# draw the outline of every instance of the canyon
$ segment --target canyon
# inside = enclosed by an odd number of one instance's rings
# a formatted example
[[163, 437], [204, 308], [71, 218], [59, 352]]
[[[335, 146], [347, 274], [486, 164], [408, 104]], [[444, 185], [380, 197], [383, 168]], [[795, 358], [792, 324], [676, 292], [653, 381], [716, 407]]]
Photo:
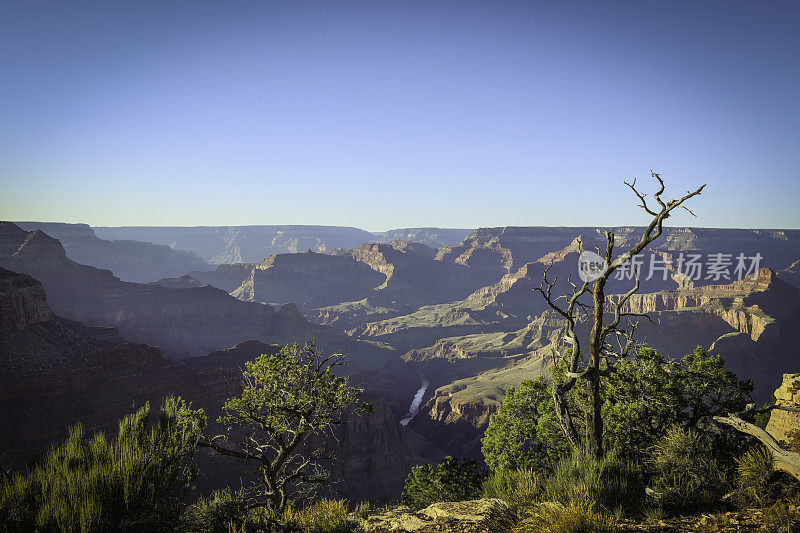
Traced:
[[123, 239], [149, 242], [181, 250], [190, 250], [211, 264], [224, 264], [261, 261], [265, 256], [280, 253], [295, 253], [305, 251], [329, 252], [338, 249], [344, 250], [357, 247], [366, 242], [387, 242], [395, 240], [413, 241], [436, 247], [459, 243], [471, 230], [432, 228], [410, 228], [389, 230], [381, 233], [373, 233], [354, 227], [287, 225], [254, 225], [249, 226], [165, 227], [95, 227], [94, 231], [101, 239], [118, 240]]
[[[378, 235], [351, 228], [272, 226], [213, 228], [93, 228], [76, 228], [80, 239], [58, 224], [50, 229], [63, 232], [64, 245], [42, 228], [3, 222], [0, 231], [0, 289], [2, 374], [36, 373], [35, 386], [57, 399], [37, 407], [66, 427], [87, 403], [96, 402], [111, 390], [98, 379], [129, 381], [115, 412], [83, 417], [93, 427], [108, 429], [126, 406], [152, 398], [153, 403], [170, 390], [205, 402], [225, 396], [217, 369], [233, 370], [262, 353], [271, 353], [286, 343], [314, 338], [325, 351], [349, 353], [351, 378], [364, 386], [376, 415], [350, 424], [340, 438], [347, 492], [357, 496], [397, 494], [410, 465], [449, 455], [480, 458], [480, 436], [510, 387], [548, 372], [553, 352], [564, 349], [561, 318], [536, 293], [546, 269], [556, 295], [570, 292], [569, 280], [577, 280], [578, 254], [603, 242], [601, 228], [504, 227], [446, 231], [433, 228], [395, 230]], [[652, 322], [640, 321], [640, 339], [669, 357], [679, 357], [699, 346], [724, 357], [730, 370], [754, 381], [757, 401], [766, 401], [787, 372], [797, 372], [800, 311], [797, 265], [800, 258], [800, 231], [669, 228], [643, 255], [674, 262], [682, 254], [760, 255], [759, 267], [745, 279], [703, 277], [687, 281], [674, 267], [642, 281], [639, 292], [628, 301], [627, 311], [648, 314]], [[119, 279], [114, 262], [124, 261], [121, 244], [132, 239], [151, 239], [141, 261], [158, 263], [145, 272], [166, 274], [139, 284]], [[613, 227], [619, 250], [638, 237], [641, 227]], [[611, 303], [632, 286], [632, 279], [611, 279], [606, 294]], [[56, 439], [60, 433], [38, 434], [35, 429], [10, 421], [33, 443]], [[84, 265], [75, 258], [91, 239], [112, 244], [95, 245]], [[387, 481], [376, 484], [374, 473], [386, 471]], [[95, 383], [89, 391], [65, 383]], [[37, 394], [30, 387], [13, 394]], [[72, 412], [56, 405], [74, 405]]]
[[84, 224], [73, 224], [30, 222], [17, 222], [18, 227], [28, 232], [39, 230], [60, 241], [68, 257], [77, 263], [111, 271], [122, 280], [142, 283], [175, 276], [179, 276], [193, 270], [203, 270], [209, 268], [208, 264], [193, 252], [173, 249], [165, 245], [133, 240], [107, 240], [98, 238], [93, 229]]
[[[101, 431], [114, 435], [119, 418], [148, 402], [155, 409], [167, 395], [178, 395], [205, 410], [212, 422], [221, 413], [220, 405], [231, 393], [229, 382], [239, 366], [263, 353], [276, 353], [281, 347], [253, 340], [181, 363], [170, 359], [158, 347], [124, 341], [114, 328], [95, 328], [61, 318], [50, 311], [45, 291], [39, 282], [27, 275], [0, 269], [0, 402], [4, 407], [0, 413], [0, 468], [15, 470], [46, 451], [51, 444], [66, 437], [68, 428], [79, 422], [90, 432]], [[352, 420], [337, 431], [335, 438], [325, 442], [339, 459], [332, 468], [338, 495], [386, 503], [396, 497], [410, 468], [421, 462], [440, 460], [444, 454], [415, 432], [403, 429], [385, 400], [371, 391], [365, 398], [373, 403], [373, 413]], [[202, 491], [237, 484], [240, 479], [248, 479], [249, 472], [241, 465], [203, 455], [199, 458], [201, 474], [197, 484]]]

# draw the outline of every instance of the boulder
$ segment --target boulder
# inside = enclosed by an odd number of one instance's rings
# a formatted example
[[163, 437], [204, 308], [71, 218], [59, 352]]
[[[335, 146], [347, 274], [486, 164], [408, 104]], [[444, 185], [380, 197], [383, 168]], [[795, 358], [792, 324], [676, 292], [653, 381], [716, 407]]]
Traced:
[[497, 506], [507, 506], [504, 501], [497, 499], [480, 499], [456, 502], [437, 502], [419, 511], [415, 511], [407, 506], [396, 507], [376, 515], [372, 515], [361, 523], [366, 531], [379, 533], [388, 532], [427, 532], [440, 531], [481, 532], [488, 531], [484, 523], [491, 510]]

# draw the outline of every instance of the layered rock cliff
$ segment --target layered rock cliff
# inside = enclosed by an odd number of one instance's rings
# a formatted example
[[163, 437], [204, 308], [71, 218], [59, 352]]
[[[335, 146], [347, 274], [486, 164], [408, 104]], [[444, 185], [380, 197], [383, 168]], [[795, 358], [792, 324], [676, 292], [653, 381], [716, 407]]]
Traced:
[[0, 257], [0, 265], [32, 275], [40, 281], [47, 292], [49, 305], [58, 315], [94, 326], [115, 326], [125, 339], [162, 346], [173, 357], [197, 356], [251, 339], [280, 344], [316, 337], [321, 341], [335, 341], [335, 336], [327, 328], [307, 322], [294, 305], [287, 305], [277, 309], [259, 304], [242, 302], [211, 286], [173, 289], [154, 284], [139, 284], [123, 282], [108, 271], [78, 264], [68, 259], [59, 242], [39, 230], [27, 234], [11, 223], [0, 223], [0, 238], [8, 250], [17, 249]]
[[401, 228], [379, 233], [374, 236], [373, 242], [385, 243], [396, 241], [408, 241], [423, 244], [432, 248], [440, 248], [444, 246], [457, 245], [473, 230], [469, 229], [437, 228]]
[[[800, 317], [800, 291], [777, 278], [770, 269], [762, 269], [756, 277], [726, 284], [634, 295], [624, 311], [649, 314], [652, 323], [641, 319], [637, 336], [669, 357], [678, 357], [701, 345], [725, 358], [727, 367], [743, 378], [752, 378], [756, 384], [755, 397], [759, 402], [767, 399], [784, 369], [795, 366], [795, 348], [800, 341], [796, 326]], [[412, 423], [412, 427], [448, 451], [463, 441], [473, 443], [460, 450], [477, 455], [479, 438], [490, 416], [508, 387], [541, 374], [547, 367], [549, 351], [564, 348], [560, 333], [562, 326], [558, 317], [543, 321], [547, 313], [534, 320], [528, 327], [513, 333], [480, 333], [442, 338], [428, 347], [411, 349], [402, 358], [415, 366], [417, 372], [436, 382], [455, 375], [456, 381], [448, 385], [440, 385]], [[508, 275], [497, 285], [479, 291], [480, 295], [495, 301], [501, 295], [508, 294], [525, 276]], [[466, 377], [462, 372], [473, 372], [474, 377]], [[453, 434], [458, 435], [458, 441], [450, 440]]]
[[[166, 359], [162, 351], [152, 346], [124, 342], [104, 328], [93, 328], [59, 318], [50, 312], [42, 285], [28, 275], [0, 270], [0, 300], [4, 327], [0, 332], [0, 404], [4, 405], [0, 413], [0, 468], [21, 468], [29, 458], [45, 452], [50, 445], [66, 437], [69, 426], [80, 423], [91, 433], [98, 430], [114, 436], [120, 418], [148, 401], [155, 410], [167, 394], [179, 395], [207, 412], [213, 423], [225, 398], [233, 394], [230, 385], [243, 363], [263, 353], [275, 353], [280, 347], [251, 340], [206, 356], [188, 360], [188, 365]], [[335, 437], [326, 441], [338, 458], [331, 469], [338, 480], [336, 495], [381, 504], [396, 498], [411, 467], [420, 463], [440, 460], [443, 453], [413, 431], [402, 427], [384, 399], [371, 393], [369, 399], [374, 405], [373, 413], [362, 418], [356, 417], [337, 430]], [[248, 468], [242, 463], [201, 453], [199, 457], [201, 475], [197, 484], [203, 492], [229, 485], [238, 487], [248, 475]], [[37, 354], [39, 361], [31, 361], [30, 353]], [[9, 360], [24, 364], [8, 365]], [[46, 345], [53, 350], [41, 350]]]
[[280, 304], [290, 302], [305, 310], [361, 299], [385, 281], [385, 276], [363, 263], [345, 255], [331, 255], [312, 252], [274, 255], [255, 265], [240, 287], [230, 293], [243, 301], [256, 301], [264, 303]]
[[[724, 285], [708, 285], [700, 287], [654, 293], [632, 295], [623, 309], [624, 312], [643, 313], [651, 313], [663, 311], [678, 311], [690, 309], [700, 309], [720, 317], [737, 331], [750, 335], [753, 340], [757, 341], [767, 327], [775, 321], [758, 304], [748, 305], [756, 294], [770, 290], [774, 292], [787, 290], [783, 283], [775, 277], [774, 272], [768, 268], [761, 268], [759, 272], [747, 278]], [[609, 301], [617, 301], [621, 296], [611, 296]]]
[[52, 314], [47, 303], [44, 289], [38, 281], [27, 275], [0, 269], [0, 373], [24, 371], [64, 369], [82, 364], [84, 355], [98, 349], [97, 339], [117, 340], [116, 334], [103, 328], [72, 327], [72, 323]]
[[402, 492], [405, 480], [413, 466], [424, 463], [438, 462], [444, 457], [444, 453], [410, 428], [403, 427], [382, 398], [374, 396], [366, 396], [373, 406], [372, 414], [350, 419], [347, 424], [336, 429], [331, 444], [337, 457], [342, 459], [331, 469], [340, 482], [333, 488], [340, 493], [344, 493], [357, 501], [369, 501], [374, 504], [381, 504], [396, 500]]
[[93, 228], [99, 237], [105, 239], [133, 239], [168, 245], [176, 249], [191, 250], [204, 260], [214, 264], [239, 263], [255, 263], [272, 254], [293, 253], [309, 250], [325, 252], [337, 249], [351, 249], [374, 239], [373, 234], [357, 228], [328, 226], [274, 225], [258, 226], [174, 227], [99, 227]]
[[[603, 232], [607, 229], [615, 233], [615, 250], [625, 250], [640, 238], [643, 228], [635, 227], [600, 228], [596, 227], [503, 227], [499, 228], [479, 228], [466, 237], [461, 244], [441, 248], [438, 252], [437, 259], [466, 263], [480, 250], [484, 250], [484, 268], [493, 266], [511, 273], [526, 263], [537, 261], [554, 252], [568, 247], [576, 236], [583, 236], [585, 243], [603, 243], [604, 250], [605, 237]], [[694, 252], [704, 254], [721, 253], [730, 254], [735, 258], [739, 253], [749, 257], [761, 254], [762, 264], [776, 270], [785, 269], [800, 257], [800, 230], [754, 230], [698, 228], [664, 228], [664, 233], [650, 251], [669, 252]], [[585, 250], [594, 250], [593, 246], [584, 245]], [[709, 284], [707, 280], [701, 280], [699, 284]]]
[[44, 290], [39, 282], [30, 277], [9, 271], [0, 268], [0, 333], [6, 333], [22, 330], [32, 325], [44, 323], [51, 319], [50, 313]]
[[17, 222], [18, 226], [28, 232], [39, 230], [60, 241], [68, 257], [77, 263], [109, 270], [122, 280], [136, 282], [147, 282], [169, 277], [177, 277], [191, 270], [207, 270], [211, 267], [193, 252], [173, 249], [168, 246], [133, 240], [104, 240], [97, 237], [94, 231], [88, 225], [38, 222]]
[[347, 254], [385, 276], [385, 282], [374, 289], [380, 302], [419, 306], [462, 299], [481, 286], [494, 280], [481, 272], [477, 272], [464, 265], [435, 260], [436, 251], [424, 245], [405, 241], [380, 244], [366, 244], [354, 250], [348, 250]]
[[61, 318], [50, 312], [42, 285], [28, 275], [0, 270], [0, 302], [15, 302], [32, 311], [21, 314], [0, 314], [6, 325], [10, 316], [16, 316], [11, 328], [0, 330], [0, 401], [3, 406], [0, 414], [0, 463], [5, 467], [19, 467], [30, 457], [45, 451], [51, 443], [66, 436], [68, 426], [81, 422], [90, 430], [115, 431], [118, 419], [147, 400], [158, 406], [163, 397], [171, 393], [179, 393], [196, 398], [208, 395], [201, 377], [184, 365], [167, 360], [159, 349], [151, 346], [124, 342], [109, 328], [93, 328]]

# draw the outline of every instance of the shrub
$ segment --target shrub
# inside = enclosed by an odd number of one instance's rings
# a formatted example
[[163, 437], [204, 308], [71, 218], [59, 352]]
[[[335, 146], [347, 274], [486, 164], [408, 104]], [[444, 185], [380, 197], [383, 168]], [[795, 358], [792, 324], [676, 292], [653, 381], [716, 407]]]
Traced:
[[283, 511], [278, 514], [262, 506], [251, 507], [232, 520], [228, 521], [226, 526], [208, 530], [200, 529], [195, 529], [188, 523], [186, 531], [192, 532], [199, 531], [226, 531], [230, 533], [255, 533], [272, 532], [295, 533], [348, 533], [362, 530], [357, 517], [358, 513], [368, 512], [368, 509], [360, 505], [352, 515], [348, 510], [348, 502], [344, 500], [323, 499], [304, 508], [295, 508], [294, 501], [289, 501]]
[[747, 501], [753, 501], [759, 503], [763, 502], [767, 494], [767, 487], [770, 478], [774, 471], [773, 466], [773, 459], [770, 453], [762, 446], [758, 446], [750, 449], [741, 456], [737, 462], [737, 491], [740, 497]]
[[608, 516], [578, 505], [563, 506], [546, 503], [536, 506], [523, 521], [512, 530], [516, 533], [595, 533], [611, 532], [616, 530], [614, 520]]
[[645, 508], [643, 512], [643, 516], [647, 522], [659, 522], [665, 518], [665, 514], [663, 508], [659, 505], [654, 506], [650, 506]]
[[183, 523], [183, 529], [195, 533], [211, 533], [227, 530], [230, 525], [238, 524], [243, 522], [247, 513], [246, 506], [241, 494], [233, 492], [228, 489], [214, 491], [209, 498], [202, 498], [190, 506], [184, 514]]
[[[497, 413], [492, 416], [482, 439], [482, 453], [487, 464], [491, 470], [510, 470], [533, 467], [537, 469], [548, 466], [563, 454], [568, 452], [568, 445], [556, 420], [550, 386], [544, 378], [540, 377], [535, 380], [524, 380], [518, 388], [509, 388], [506, 392], [505, 398]], [[574, 404], [575, 394], [567, 399]]]
[[358, 526], [355, 519], [350, 518], [346, 500], [339, 500], [323, 499], [317, 503], [296, 512], [290, 508], [286, 510], [282, 521], [290, 530], [294, 529], [307, 533], [342, 533], [355, 531]]
[[363, 520], [367, 519], [370, 513], [370, 503], [367, 501], [359, 502], [353, 512], [355, 516]]
[[675, 511], [696, 507], [703, 508], [715, 503], [725, 492], [727, 483], [721, 469], [715, 458], [711, 444], [707, 437], [697, 431], [671, 427], [653, 449], [651, 461], [657, 473], [654, 479], [656, 490], [662, 493], [662, 502], [667, 509]]
[[[709, 355], [700, 347], [676, 361], [668, 361], [654, 350], [642, 347], [635, 355], [617, 361], [612, 372], [602, 381], [601, 394], [604, 399], [602, 414], [604, 433], [604, 448], [617, 447], [628, 457], [636, 461], [644, 461], [652, 447], [663, 434], [663, 429], [672, 425], [695, 428], [717, 415], [740, 411], [751, 401], [752, 381], [739, 381], [736, 375], [726, 370], [722, 357]], [[550, 468], [562, 457], [569, 454], [569, 447], [556, 416], [550, 383], [541, 377], [536, 380], [524, 380], [517, 389], [510, 388], [498, 412], [492, 416], [482, 440], [482, 452], [489, 468], [495, 470], [525, 467]], [[565, 395], [566, 407], [579, 434], [585, 431], [584, 413], [587, 407], [585, 380], [579, 380]], [[552, 367], [552, 383], [564, 383], [566, 368], [563, 361]]]
[[606, 512], [610, 512], [619, 507], [627, 509], [638, 509], [644, 498], [644, 490], [641, 467], [636, 463], [622, 457], [616, 449], [610, 449], [601, 459], [595, 459], [585, 449], [577, 448], [568, 456], [557, 463], [545, 486], [545, 495], [547, 499], [557, 501], [569, 507], [580, 507], [584, 509]]
[[157, 423], [149, 429], [150, 409], [148, 404], [120, 421], [118, 438], [111, 442], [100, 432], [89, 439], [80, 425], [71, 428], [67, 440], [56, 446], [27, 474], [18, 474], [0, 484], [0, 521], [11, 530], [82, 531], [153, 531], [170, 530], [179, 520], [195, 472], [191, 466], [198, 430], [198, 419], [182, 417], [189, 410], [181, 399], [166, 398]]
[[796, 525], [800, 520], [800, 516], [797, 512], [793, 512], [786, 501], [781, 500], [764, 510], [763, 515], [763, 522], [767, 529], [771, 531], [790, 531], [791, 526]]
[[506, 505], [499, 504], [492, 507], [486, 520], [486, 525], [489, 531], [510, 531], [526, 517], [527, 513], [540, 498], [543, 490], [541, 478], [533, 471], [529, 469], [521, 469], [512, 471], [502, 470], [494, 472], [483, 481], [483, 498], [496, 498], [504, 501]]
[[539, 500], [542, 493], [542, 482], [535, 472], [529, 469], [521, 469], [511, 471], [503, 470], [494, 472], [485, 479], [482, 486], [484, 498], [497, 498], [503, 500], [511, 506], [523, 506]]
[[414, 466], [406, 480], [402, 500], [409, 506], [420, 509], [436, 502], [445, 501], [456, 501], [472, 499], [478, 497], [481, 493], [481, 485], [486, 475], [486, 471], [478, 466], [474, 460], [466, 459], [462, 462], [448, 456], [439, 466], [423, 465]]
[[508, 505], [496, 504], [491, 507], [487, 516], [483, 519], [483, 524], [487, 531], [495, 533], [502, 533], [513, 532], [520, 522], [526, 518], [527, 514], [531, 507], [530, 506]]

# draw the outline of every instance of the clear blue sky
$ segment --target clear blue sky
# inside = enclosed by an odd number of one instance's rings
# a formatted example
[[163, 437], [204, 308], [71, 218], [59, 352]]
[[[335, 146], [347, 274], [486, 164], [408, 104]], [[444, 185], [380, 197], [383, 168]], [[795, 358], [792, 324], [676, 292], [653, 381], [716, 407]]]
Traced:
[[97, 225], [184, 225], [305, 224], [349, 225], [371, 230], [413, 226], [467, 227], [513, 225], [619, 225], [644, 221], [621, 180], [659, 169], [676, 194], [707, 181], [707, 192], [692, 205], [699, 217], [675, 216], [674, 225], [800, 228], [800, 2], [710, 1], [552, 2], [468, 1], [338, 2], [215, 1], [53, 2], [8, 0], [0, 4], [0, 219], [81, 222]]

